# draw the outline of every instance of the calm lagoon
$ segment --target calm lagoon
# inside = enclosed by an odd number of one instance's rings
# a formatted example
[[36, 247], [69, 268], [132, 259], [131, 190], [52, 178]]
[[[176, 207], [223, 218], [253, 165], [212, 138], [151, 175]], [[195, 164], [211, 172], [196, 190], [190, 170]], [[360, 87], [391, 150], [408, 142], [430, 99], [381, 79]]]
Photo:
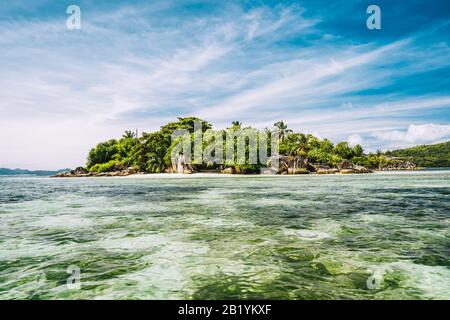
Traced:
[[[25, 177], [0, 177], [0, 298], [5, 299], [235, 299], [450, 299], [450, 171], [434, 171], [381, 173], [365, 175], [250, 176], [169, 178], [165, 177], [56, 179]], [[77, 266], [81, 272], [81, 289], [67, 287], [68, 266]]]

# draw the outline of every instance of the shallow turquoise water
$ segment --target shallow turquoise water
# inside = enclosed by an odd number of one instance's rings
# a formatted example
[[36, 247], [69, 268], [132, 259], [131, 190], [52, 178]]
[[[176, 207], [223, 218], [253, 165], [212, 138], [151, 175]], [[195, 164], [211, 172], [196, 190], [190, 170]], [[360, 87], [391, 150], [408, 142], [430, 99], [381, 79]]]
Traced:
[[[0, 299], [96, 298], [101, 299], [201, 299], [237, 298], [248, 299], [450, 299], [450, 171], [395, 173], [364, 175], [193, 178], [182, 179], [102, 178], [91, 179], [0, 178]], [[66, 284], [69, 275], [66, 271], [71, 264], [81, 269], [81, 290], [68, 288]]]

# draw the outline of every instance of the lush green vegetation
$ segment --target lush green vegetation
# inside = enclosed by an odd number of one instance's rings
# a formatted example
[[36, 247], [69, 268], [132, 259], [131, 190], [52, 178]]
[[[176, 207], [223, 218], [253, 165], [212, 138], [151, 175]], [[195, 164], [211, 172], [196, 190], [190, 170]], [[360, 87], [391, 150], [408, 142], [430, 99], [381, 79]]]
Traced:
[[159, 131], [150, 133], [145, 132], [139, 138], [132, 132], [126, 131], [122, 138], [117, 140], [113, 139], [100, 143], [88, 153], [87, 169], [93, 172], [109, 172], [132, 166], [138, 167], [141, 172], [155, 173], [162, 172], [171, 165], [170, 153], [171, 147], [177, 141], [172, 141], [171, 137], [175, 130], [185, 129], [192, 134], [194, 133], [194, 122], [203, 122], [203, 131], [211, 128], [211, 124], [194, 117], [179, 118], [178, 121], [169, 123], [161, 127]]
[[[128, 130], [120, 139], [113, 139], [100, 143], [88, 153], [87, 169], [93, 172], [104, 172], [117, 171], [130, 166], [137, 167], [140, 171], [150, 173], [165, 172], [172, 164], [171, 157], [173, 149], [179, 144], [179, 139], [172, 139], [172, 134], [177, 130], [184, 129], [190, 136], [191, 147], [193, 151], [194, 142], [199, 131], [195, 131], [195, 123], [202, 122], [203, 143], [200, 151], [204, 152], [211, 142], [218, 142], [218, 135], [222, 137], [223, 142], [212, 154], [216, 157], [223, 156], [223, 164], [218, 164], [213, 162], [203, 163], [194, 158], [194, 151], [191, 155], [191, 160], [197, 170], [208, 169], [218, 170], [232, 168], [237, 172], [253, 172], [266, 165], [258, 153], [259, 165], [249, 163], [249, 144], [246, 142], [246, 160], [239, 163], [226, 161], [227, 148], [232, 143], [237, 160], [236, 152], [238, 141], [237, 137], [229, 138], [230, 132], [243, 132], [250, 127], [243, 128], [239, 121], [234, 121], [228, 130], [213, 131], [211, 125], [206, 121], [193, 117], [186, 117], [162, 126], [159, 131], [149, 133], [145, 132], [139, 137]], [[345, 159], [370, 169], [376, 169], [390, 162], [380, 151], [376, 154], [365, 154], [363, 149], [360, 145], [350, 146], [348, 142], [340, 142], [336, 144], [327, 139], [322, 140], [312, 135], [292, 132], [282, 120], [273, 125], [278, 130], [280, 138], [279, 153], [291, 159], [302, 159], [297, 163], [312, 164], [317, 164], [330, 167], [335, 167]], [[272, 131], [267, 128], [263, 131], [270, 136]], [[271, 143], [268, 137], [267, 144], [270, 153]], [[447, 156], [449, 151], [449, 145], [447, 144]]]
[[393, 157], [399, 157], [412, 162], [422, 167], [450, 167], [450, 141], [446, 142], [432, 145], [422, 145], [409, 148], [385, 152], [386, 156]]

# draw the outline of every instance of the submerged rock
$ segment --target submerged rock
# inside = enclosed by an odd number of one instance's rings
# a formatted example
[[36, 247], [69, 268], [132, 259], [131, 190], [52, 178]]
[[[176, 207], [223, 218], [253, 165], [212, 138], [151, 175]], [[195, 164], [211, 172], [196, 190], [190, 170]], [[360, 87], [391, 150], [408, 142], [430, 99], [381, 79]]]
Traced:
[[413, 163], [402, 159], [391, 157], [386, 157], [387, 163], [383, 166], [379, 168], [379, 170], [384, 171], [408, 170], [421, 170]]
[[299, 168], [293, 169], [295, 168], [288, 168], [288, 174], [307, 174], [310, 172], [307, 169], [303, 168]]
[[226, 168], [221, 171], [221, 173], [228, 174], [233, 174], [234, 172], [233, 168], [229, 167], [230, 168]]
[[137, 167], [129, 167], [126, 169], [129, 174], [135, 174], [139, 172], [139, 168]]
[[82, 167], [77, 167], [73, 172], [73, 174], [88, 174], [89, 172], [86, 168]]
[[74, 170], [69, 171], [60, 173], [52, 177], [66, 178], [69, 177], [107, 177], [126, 176], [139, 173], [139, 168], [135, 167], [131, 167], [125, 168], [122, 166], [117, 166], [117, 168], [124, 168], [121, 170], [117, 170], [110, 172], [91, 172], [86, 169], [87, 168], [79, 167]]
[[114, 166], [114, 171], [116, 172], [124, 170], [124, 165], [121, 163], [116, 163]]
[[350, 161], [348, 160], [344, 160], [340, 162], [337, 166], [337, 167], [339, 170], [346, 169], [352, 169], [354, 168], [354, 164]]
[[334, 174], [340, 170], [336, 169], [319, 169], [314, 173], [319, 174]]
[[331, 174], [340, 173], [344, 174], [355, 173], [370, 173], [373, 171], [362, 166], [353, 164], [350, 160], [344, 160], [338, 164], [336, 168], [331, 168], [328, 166], [323, 165], [319, 164], [313, 164], [314, 170], [316, 174]]
[[370, 173], [373, 171], [364, 167], [365, 166], [354, 165], [353, 170], [357, 172], [355, 173]]

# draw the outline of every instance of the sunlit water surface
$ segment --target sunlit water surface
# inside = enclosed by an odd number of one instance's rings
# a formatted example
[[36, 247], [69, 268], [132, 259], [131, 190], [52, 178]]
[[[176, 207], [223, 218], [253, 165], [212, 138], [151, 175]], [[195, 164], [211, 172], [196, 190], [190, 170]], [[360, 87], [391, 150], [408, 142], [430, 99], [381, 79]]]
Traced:
[[[450, 299], [450, 171], [360, 175], [194, 178], [109, 178], [63, 179], [12, 177], [0, 179], [0, 299], [229, 299]], [[81, 269], [81, 289], [67, 287], [68, 266], [75, 266]]]

